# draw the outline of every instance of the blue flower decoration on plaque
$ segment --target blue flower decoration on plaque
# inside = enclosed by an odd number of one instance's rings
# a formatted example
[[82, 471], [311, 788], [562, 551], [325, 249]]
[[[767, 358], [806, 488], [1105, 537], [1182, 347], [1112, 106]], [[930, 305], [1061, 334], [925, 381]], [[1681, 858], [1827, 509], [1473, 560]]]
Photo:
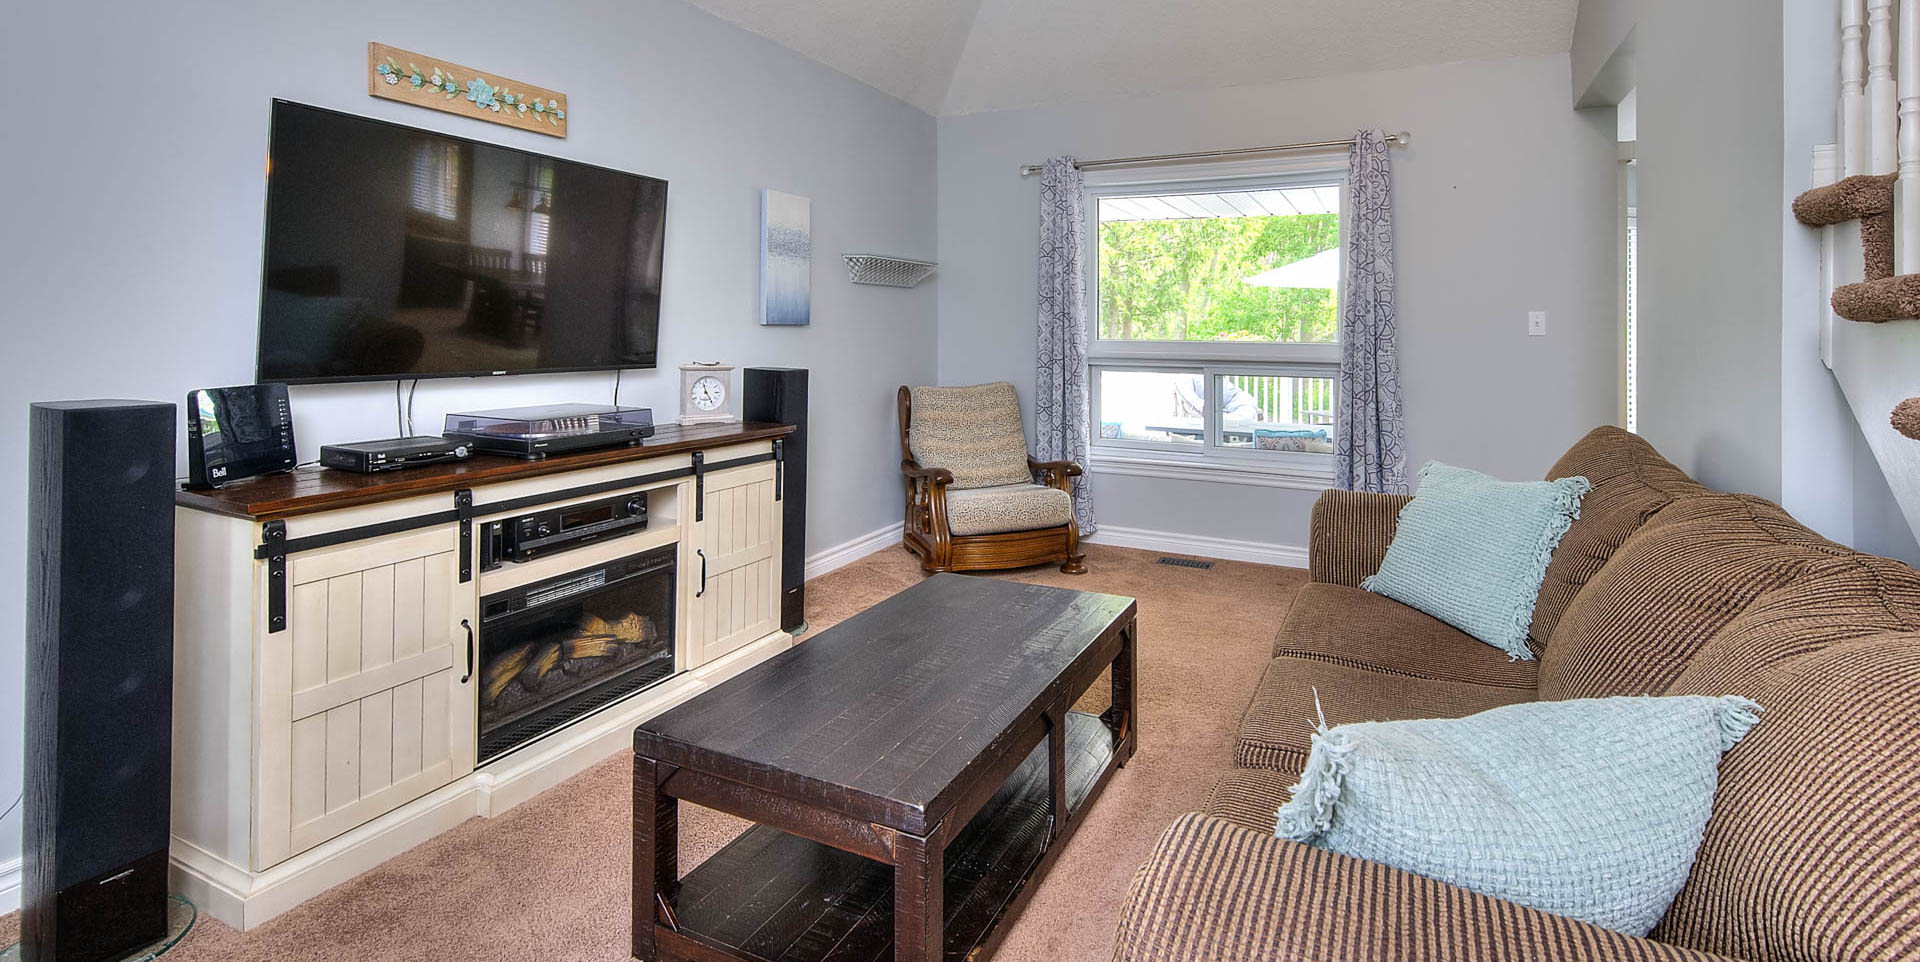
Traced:
[[468, 82], [466, 98], [480, 108], [490, 108], [496, 105], [496, 89], [481, 78], [476, 77]]
[[413, 89], [442, 94], [450, 101], [462, 96], [477, 109], [498, 113], [504, 112], [526, 118], [530, 112], [557, 128], [566, 117], [566, 111], [560, 107], [557, 99], [543, 99], [513, 92], [503, 85], [496, 86], [482, 77], [473, 77], [463, 83], [450, 70], [437, 65], [425, 70], [409, 62], [404, 67], [389, 58], [373, 67], [375, 75], [389, 85], [398, 84], [403, 78]]

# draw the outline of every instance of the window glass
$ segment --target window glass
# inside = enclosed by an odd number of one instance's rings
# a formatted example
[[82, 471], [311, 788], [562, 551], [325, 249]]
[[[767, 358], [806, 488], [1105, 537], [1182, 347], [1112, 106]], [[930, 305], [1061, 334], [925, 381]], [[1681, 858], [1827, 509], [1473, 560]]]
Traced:
[[1338, 184], [1284, 188], [1098, 197], [1097, 202], [1098, 338], [1119, 341], [1298, 343], [1331, 343], [1336, 339], [1337, 295], [1341, 270]]
[[1216, 415], [1222, 447], [1307, 453], [1331, 453], [1333, 449], [1333, 376], [1219, 375], [1216, 382]]
[[1169, 442], [1199, 446], [1204, 442], [1205, 377], [1201, 372], [1120, 370], [1098, 369], [1099, 438], [1110, 440]]

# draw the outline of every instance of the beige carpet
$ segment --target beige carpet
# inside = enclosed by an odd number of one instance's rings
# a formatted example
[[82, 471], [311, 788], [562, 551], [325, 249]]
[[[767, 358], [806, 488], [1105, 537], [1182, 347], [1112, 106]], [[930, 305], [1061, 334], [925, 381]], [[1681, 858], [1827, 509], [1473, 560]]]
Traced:
[[[630, 761], [624, 755], [610, 759], [495, 819], [474, 819], [245, 934], [206, 918], [167, 959], [182, 962], [241, 960], [621, 960], [629, 957]], [[1047, 567], [997, 576], [1132, 596], [1140, 602], [1139, 753], [1114, 777], [995, 955], [1004, 962], [1105, 962], [1127, 884], [1165, 824], [1202, 804], [1215, 776], [1230, 765], [1231, 736], [1270, 650], [1271, 639], [1306, 574], [1298, 570], [1225, 561], [1206, 571], [1158, 565], [1150, 552], [1092, 546], [1087, 576], [1071, 577]], [[920, 580], [913, 559], [897, 546], [816, 580], [808, 588], [809, 621], [823, 629]], [[682, 867], [689, 868], [734, 838], [746, 823], [710, 810], [683, 805]], [[17, 939], [17, 913], [0, 919], [0, 946]]]

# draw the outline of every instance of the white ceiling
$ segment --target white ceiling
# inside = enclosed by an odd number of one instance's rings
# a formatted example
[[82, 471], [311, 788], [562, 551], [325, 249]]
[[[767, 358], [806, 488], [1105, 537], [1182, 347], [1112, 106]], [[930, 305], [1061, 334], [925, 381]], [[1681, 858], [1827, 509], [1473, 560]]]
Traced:
[[697, 6], [935, 114], [956, 114], [1038, 104], [1083, 101], [1451, 62], [1567, 51], [1579, 0], [690, 0]]

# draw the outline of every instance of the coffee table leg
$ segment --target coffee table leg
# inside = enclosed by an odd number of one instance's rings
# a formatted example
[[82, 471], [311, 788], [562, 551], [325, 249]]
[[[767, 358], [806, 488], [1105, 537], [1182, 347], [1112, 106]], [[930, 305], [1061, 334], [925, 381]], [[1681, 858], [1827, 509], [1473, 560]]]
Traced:
[[1137, 742], [1136, 685], [1136, 654], [1137, 624], [1130, 624], [1123, 630], [1121, 649], [1111, 667], [1112, 695], [1111, 701], [1121, 739], [1118, 749], [1121, 754], [1119, 763], [1122, 767], [1133, 753]]
[[648, 962], [659, 958], [656, 946], [656, 919], [669, 921], [661, 916], [661, 902], [674, 896], [678, 881], [677, 800], [662, 792], [662, 784], [674, 769], [637, 755], [634, 761], [633, 786], [632, 955]]
[[944, 929], [943, 860], [942, 842], [938, 830], [925, 838], [904, 834], [897, 835], [894, 847], [895, 879], [895, 962], [940, 962], [943, 956]]

